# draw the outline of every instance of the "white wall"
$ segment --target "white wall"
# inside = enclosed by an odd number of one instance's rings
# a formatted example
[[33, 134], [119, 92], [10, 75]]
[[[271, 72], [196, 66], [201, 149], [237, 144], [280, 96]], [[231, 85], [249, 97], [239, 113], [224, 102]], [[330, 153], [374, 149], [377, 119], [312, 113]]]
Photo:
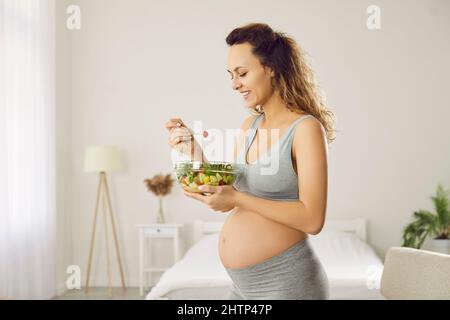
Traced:
[[[73, 239], [73, 262], [85, 268], [87, 257], [98, 177], [82, 172], [85, 146], [97, 144], [114, 144], [120, 146], [126, 157], [126, 171], [109, 176], [113, 208], [118, 221], [120, 243], [129, 285], [136, 285], [138, 272], [136, 223], [152, 223], [156, 220], [157, 199], [146, 190], [142, 180], [160, 172], [171, 173], [171, 162], [164, 124], [172, 116], [182, 117], [188, 124], [201, 119], [207, 128], [237, 128], [246, 114], [240, 97], [232, 91], [226, 68], [227, 47], [224, 39], [233, 28], [249, 22], [264, 22], [293, 36], [308, 53], [331, 108], [337, 117], [337, 141], [330, 146], [328, 218], [365, 217], [369, 222], [368, 238], [381, 257], [389, 247], [401, 245], [401, 230], [416, 209], [432, 209], [430, 196], [434, 193], [438, 182], [450, 186], [449, 116], [450, 44], [450, 3], [444, 0], [400, 1], [375, 1], [382, 9], [382, 30], [372, 32], [366, 28], [366, 9], [373, 1], [354, 0], [340, 1], [216, 1], [78, 0], [82, 13], [82, 30], [69, 32], [71, 66], [70, 91], [71, 110], [66, 110], [71, 123], [60, 130], [69, 130], [70, 147], [62, 160], [71, 168], [69, 180], [71, 218]], [[224, 215], [211, 212], [202, 205], [184, 197], [177, 186], [165, 200], [169, 222], [186, 223], [185, 244], [187, 249], [191, 236], [189, 227], [194, 219], [223, 219]], [[95, 285], [105, 285], [104, 255], [96, 257], [94, 273]], [[99, 237], [98, 249], [103, 248], [103, 237]], [[116, 267], [114, 284], [120, 284]]]

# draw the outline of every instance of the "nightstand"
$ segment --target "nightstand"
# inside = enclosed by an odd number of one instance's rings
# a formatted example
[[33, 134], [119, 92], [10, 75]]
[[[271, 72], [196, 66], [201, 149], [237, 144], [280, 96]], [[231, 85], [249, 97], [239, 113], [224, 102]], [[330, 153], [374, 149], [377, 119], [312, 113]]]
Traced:
[[[171, 238], [173, 241], [173, 247], [174, 263], [179, 260], [179, 229], [183, 226], [180, 224], [141, 224], [136, 226], [139, 231], [139, 279], [140, 295], [144, 296], [144, 289], [147, 274], [149, 275], [150, 283], [151, 285], [151, 272], [162, 272], [168, 269], [170, 267], [164, 267], [154, 268], [151, 264], [152, 259], [151, 250], [151, 242], [148, 249], [147, 246], [147, 237], [151, 241], [156, 238]], [[146, 258], [148, 259], [150, 264], [149, 266], [145, 265]]]

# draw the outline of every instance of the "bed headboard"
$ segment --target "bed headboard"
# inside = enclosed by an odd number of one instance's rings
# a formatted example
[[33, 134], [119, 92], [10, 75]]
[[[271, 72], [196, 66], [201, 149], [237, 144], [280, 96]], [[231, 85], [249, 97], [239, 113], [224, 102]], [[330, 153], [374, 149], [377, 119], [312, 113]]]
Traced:
[[[367, 243], [366, 232], [366, 220], [362, 218], [357, 219], [328, 219], [325, 224], [323, 230], [334, 230], [352, 233], [357, 235], [361, 239]], [[194, 244], [203, 236], [208, 234], [219, 233], [225, 221], [210, 221], [194, 220]]]
[[367, 242], [367, 235], [366, 230], [367, 226], [366, 220], [362, 218], [355, 219], [332, 219], [326, 220], [323, 230], [333, 230], [346, 232], [355, 234], [363, 241]]

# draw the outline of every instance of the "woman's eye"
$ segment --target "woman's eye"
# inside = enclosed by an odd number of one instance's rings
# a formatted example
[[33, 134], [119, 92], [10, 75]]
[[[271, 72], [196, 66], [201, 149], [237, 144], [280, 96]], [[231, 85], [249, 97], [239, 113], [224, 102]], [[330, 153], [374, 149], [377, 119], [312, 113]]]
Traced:
[[[238, 76], [243, 77], [248, 73], [246, 72], [244, 73]], [[229, 80], [233, 80], [234, 78], [233, 77]]]

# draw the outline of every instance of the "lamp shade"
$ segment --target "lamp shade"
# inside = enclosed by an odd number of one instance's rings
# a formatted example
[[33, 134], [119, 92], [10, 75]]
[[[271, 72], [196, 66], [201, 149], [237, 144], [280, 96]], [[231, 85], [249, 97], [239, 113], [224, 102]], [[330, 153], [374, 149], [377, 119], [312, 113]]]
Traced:
[[122, 160], [121, 155], [118, 149], [114, 146], [91, 146], [86, 148], [85, 154], [84, 171], [87, 172], [103, 172], [118, 171], [122, 170]]

